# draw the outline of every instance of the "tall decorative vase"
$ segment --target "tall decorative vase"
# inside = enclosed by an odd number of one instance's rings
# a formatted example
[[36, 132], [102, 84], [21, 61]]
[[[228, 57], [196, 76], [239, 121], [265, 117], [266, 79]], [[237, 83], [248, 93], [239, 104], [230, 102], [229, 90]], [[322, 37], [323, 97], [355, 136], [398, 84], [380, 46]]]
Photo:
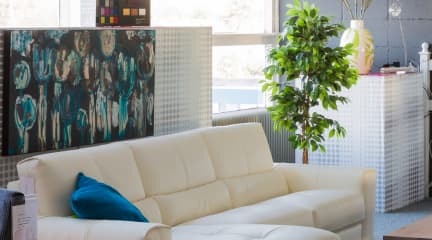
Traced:
[[348, 44], [353, 44], [353, 53], [349, 57], [350, 62], [354, 67], [358, 69], [360, 74], [368, 74], [371, 70], [373, 65], [374, 57], [374, 41], [371, 34], [364, 26], [363, 20], [352, 20], [350, 28], [346, 29], [343, 34], [340, 42], [340, 46], [344, 46]]

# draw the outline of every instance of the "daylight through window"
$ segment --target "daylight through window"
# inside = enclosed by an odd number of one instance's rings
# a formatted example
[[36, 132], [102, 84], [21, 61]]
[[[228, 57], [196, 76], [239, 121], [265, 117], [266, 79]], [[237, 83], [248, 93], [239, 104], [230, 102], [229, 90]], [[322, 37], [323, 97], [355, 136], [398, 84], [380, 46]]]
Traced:
[[276, 0], [220, 0], [216, 1], [188, 0], [181, 1], [175, 0], [160, 0], [152, 2], [152, 25], [157, 26], [213, 26], [213, 113], [218, 113], [266, 106], [266, 99], [261, 92], [259, 80], [263, 79], [262, 69], [266, 66], [267, 50], [276, 43], [276, 35], [278, 22]]

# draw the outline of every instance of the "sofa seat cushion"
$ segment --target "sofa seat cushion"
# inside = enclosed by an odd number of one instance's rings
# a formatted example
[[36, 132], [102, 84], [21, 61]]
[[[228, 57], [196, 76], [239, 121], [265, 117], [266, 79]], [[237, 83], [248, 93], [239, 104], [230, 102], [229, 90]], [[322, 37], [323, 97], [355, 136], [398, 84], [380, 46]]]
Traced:
[[318, 228], [325, 229], [331, 231], [337, 231], [360, 222], [364, 220], [365, 216], [365, 210], [364, 199], [360, 193], [348, 190], [311, 190], [291, 194], [278, 199], [274, 199], [275, 203], [278, 201], [284, 202], [283, 198], [294, 198], [298, 204], [312, 210], [314, 218], [314, 226]]
[[335, 234], [328, 231], [309, 227], [293, 226], [263, 225], [257, 225], [253, 224], [249, 225], [238, 224], [236, 225], [211, 225], [207, 226], [199, 225], [178, 226], [172, 229], [172, 236], [173, 240], [223, 240], [248, 240], [252, 239], [257, 240], [315, 240], [340, 240], [340, 238]]
[[287, 195], [250, 205], [229, 210], [220, 213], [199, 218], [185, 223], [185, 225], [200, 225], [223, 224], [268, 224], [283, 225], [314, 226], [313, 212], [309, 209], [298, 204], [296, 198], [288, 197], [291, 195]]
[[255, 204], [233, 209], [216, 214], [196, 219], [185, 224], [193, 224], [267, 224], [288, 225], [311, 226], [324, 229], [331, 231], [337, 231], [346, 227], [357, 223], [363, 220], [365, 216], [365, 210], [363, 198], [360, 194], [347, 190], [309, 190], [311, 191], [298, 192], [271, 199]]

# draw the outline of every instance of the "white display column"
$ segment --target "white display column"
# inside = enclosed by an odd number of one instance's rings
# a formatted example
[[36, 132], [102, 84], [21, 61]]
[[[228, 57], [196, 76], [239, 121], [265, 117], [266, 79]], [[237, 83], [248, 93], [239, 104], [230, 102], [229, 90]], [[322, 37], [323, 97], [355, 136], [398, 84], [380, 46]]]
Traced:
[[155, 89], [155, 113], [154, 120], [155, 122], [154, 135], [164, 135], [192, 129], [211, 126], [212, 110], [212, 66], [212, 29], [208, 27], [162, 27], [156, 28], [156, 44]]
[[[347, 130], [347, 138], [337, 139], [330, 139], [325, 142], [326, 153], [316, 152], [310, 154], [310, 164], [354, 166], [373, 168], [377, 170], [377, 192], [376, 211], [385, 212], [401, 208], [414, 202], [424, 199], [424, 130], [424, 107], [422, 75], [416, 73], [403, 75], [371, 75], [361, 76], [357, 84], [342, 94], [350, 99], [350, 103], [339, 107], [339, 111], [321, 112], [328, 117], [339, 121]], [[296, 161], [300, 162], [301, 154], [296, 153]]]

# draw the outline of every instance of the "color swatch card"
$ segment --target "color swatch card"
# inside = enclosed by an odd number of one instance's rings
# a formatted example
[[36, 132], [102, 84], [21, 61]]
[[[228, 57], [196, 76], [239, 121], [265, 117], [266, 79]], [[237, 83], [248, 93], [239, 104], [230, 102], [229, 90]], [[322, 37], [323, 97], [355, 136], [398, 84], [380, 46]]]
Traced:
[[97, 0], [96, 12], [97, 20], [97, 26], [118, 26], [119, 24], [119, 5], [117, 0]]
[[97, 26], [150, 26], [150, 0], [97, 0], [97, 6], [96, 10], [97, 20]]

